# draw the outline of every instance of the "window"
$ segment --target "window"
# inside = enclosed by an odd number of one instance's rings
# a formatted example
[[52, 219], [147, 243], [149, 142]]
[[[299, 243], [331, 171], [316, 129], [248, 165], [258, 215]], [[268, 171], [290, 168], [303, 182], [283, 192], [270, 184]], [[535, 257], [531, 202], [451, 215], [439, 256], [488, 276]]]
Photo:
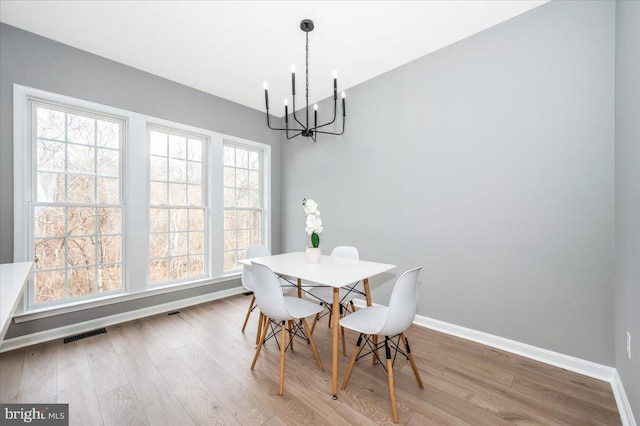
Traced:
[[263, 156], [260, 150], [225, 142], [223, 158], [224, 170], [224, 272], [231, 272], [240, 269], [237, 260], [244, 259], [247, 246], [257, 244], [263, 244], [263, 199], [262, 168]]
[[88, 111], [72, 110], [61, 105], [46, 104], [33, 101], [31, 107], [33, 126], [33, 147], [35, 162], [33, 173], [32, 251], [35, 264], [33, 304], [54, 302], [70, 298], [85, 297], [122, 289], [122, 228], [123, 206], [121, 202], [121, 149], [124, 124], [122, 120]]
[[14, 262], [34, 261], [34, 277], [25, 293], [24, 310], [38, 318], [81, 309], [86, 302], [95, 306], [175, 291], [189, 287], [227, 281], [226, 275], [235, 276], [247, 245], [259, 243], [269, 245], [270, 147], [264, 144], [120, 109], [14, 84]]
[[150, 205], [149, 216], [150, 232], [149, 245], [150, 267], [150, 283], [154, 284], [203, 277], [205, 273], [205, 219], [206, 214], [204, 198], [205, 181], [203, 163], [206, 138], [157, 128], [149, 128], [148, 132], [150, 159]]

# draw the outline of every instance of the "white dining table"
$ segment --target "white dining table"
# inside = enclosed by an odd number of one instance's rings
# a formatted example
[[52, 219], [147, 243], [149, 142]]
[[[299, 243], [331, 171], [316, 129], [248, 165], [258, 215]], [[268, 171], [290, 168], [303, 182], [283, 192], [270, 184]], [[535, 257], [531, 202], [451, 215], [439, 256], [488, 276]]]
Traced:
[[[396, 267], [395, 265], [359, 260], [355, 260], [322, 255], [318, 264], [311, 264], [306, 261], [304, 251], [240, 260], [239, 263], [246, 265], [257, 263], [267, 266], [276, 274], [297, 278], [298, 288], [298, 297], [302, 297], [301, 282], [303, 281], [333, 287], [333, 306], [339, 306], [339, 289], [359, 281], [363, 281], [367, 306], [371, 306], [371, 298], [369, 284], [369, 278], [388, 271]], [[333, 315], [332, 374], [332, 397], [337, 400], [338, 381], [339, 323], [340, 315]]]

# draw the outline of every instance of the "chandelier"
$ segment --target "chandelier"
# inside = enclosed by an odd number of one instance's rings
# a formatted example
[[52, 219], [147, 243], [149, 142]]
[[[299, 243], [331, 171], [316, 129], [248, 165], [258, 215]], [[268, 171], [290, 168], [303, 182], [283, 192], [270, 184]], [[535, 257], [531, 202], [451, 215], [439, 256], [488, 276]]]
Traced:
[[344, 132], [346, 117], [345, 102], [345, 92], [341, 92], [342, 102], [342, 129], [339, 133], [323, 130], [319, 130], [336, 122], [337, 112], [337, 72], [333, 71], [333, 96], [334, 104], [333, 119], [327, 123], [318, 125], [317, 120], [318, 107], [317, 102], [313, 107], [313, 126], [310, 126], [309, 117], [309, 34], [314, 28], [314, 22], [309, 19], [301, 20], [300, 28], [306, 35], [305, 92], [306, 102], [305, 113], [306, 119], [302, 118], [305, 123], [301, 122], [296, 115], [296, 104], [295, 65], [291, 65], [292, 96], [293, 112], [292, 117], [295, 122], [292, 128], [289, 127], [288, 103], [287, 98], [284, 99], [285, 115], [285, 128], [275, 128], [270, 125], [269, 116], [269, 104], [268, 87], [266, 81], [264, 84], [267, 124], [270, 129], [274, 130], [285, 131], [287, 139], [291, 139], [301, 135], [304, 137], [310, 137], [315, 142], [318, 134], [338, 135], [342, 135]]

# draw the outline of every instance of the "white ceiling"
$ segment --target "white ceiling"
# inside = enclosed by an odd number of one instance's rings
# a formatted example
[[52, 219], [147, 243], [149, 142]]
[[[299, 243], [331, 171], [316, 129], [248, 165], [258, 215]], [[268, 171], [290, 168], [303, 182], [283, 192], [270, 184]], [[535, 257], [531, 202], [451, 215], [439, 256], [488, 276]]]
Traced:
[[339, 90], [345, 90], [383, 73], [543, 4], [548, 0], [524, 1], [264, 1], [138, 1], [0, 0], [0, 20], [11, 25], [264, 112], [263, 81], [269, 82], [270, 112], [281, 117], [284, 112], [281, 99], [291, 96], [290, 64], [297, 64], [297, 105], [303, 104], [300, 94], [304, 94], [305, 37], [298, 24], [302, 19], [309, 18], [315, 22], [315, 30], [310, 33], [310, 103], [332, 95], [332, 71], [337, 69]]

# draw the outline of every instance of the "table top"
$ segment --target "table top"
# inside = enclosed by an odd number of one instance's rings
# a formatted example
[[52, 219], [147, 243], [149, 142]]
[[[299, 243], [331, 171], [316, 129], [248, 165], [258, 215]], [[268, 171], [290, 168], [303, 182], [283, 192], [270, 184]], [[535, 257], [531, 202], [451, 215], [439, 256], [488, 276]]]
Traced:
[[34, 262], [22, 262], [18, 263], [0, 264], [0, 342], [2, 342], [7, 331], [12, 318], [18, 305], [26, 283], [32, 268]]
[[267, 266], [275, 273], [294, 277], [314, 283], [335, 287], [342, 287], [393, 269], [396, 265], [335, 257], [322, 255], [318, 264], [311, 264], [306, 262], [304, 252], [294, 252], [290, 253], [240, 260], [240, 264], [249, 265], [254, 262]]

